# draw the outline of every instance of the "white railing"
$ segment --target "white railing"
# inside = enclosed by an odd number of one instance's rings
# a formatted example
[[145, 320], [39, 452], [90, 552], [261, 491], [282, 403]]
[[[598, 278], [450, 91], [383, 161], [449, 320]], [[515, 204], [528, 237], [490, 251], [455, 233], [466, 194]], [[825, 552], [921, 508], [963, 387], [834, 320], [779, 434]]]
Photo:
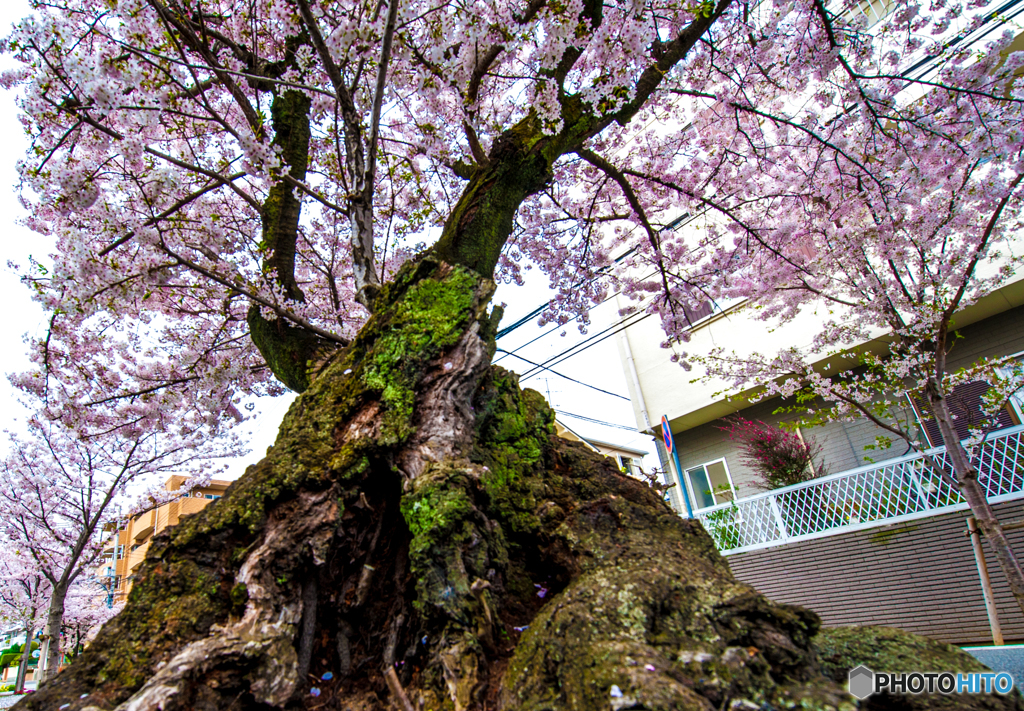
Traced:
[[[925, 465], [923, 454], [917, 453], [722, 504], [696, 513], [720, 550], [726, 555], [898, 522], [968, 508], [959, 492]], [[1024, 425], [991, 433], [985, 443], [974, 449], [973, 460], [991, 503], [1024, 497]], [[952, 471], [945, 446], [927, 451], [945, 471]]]

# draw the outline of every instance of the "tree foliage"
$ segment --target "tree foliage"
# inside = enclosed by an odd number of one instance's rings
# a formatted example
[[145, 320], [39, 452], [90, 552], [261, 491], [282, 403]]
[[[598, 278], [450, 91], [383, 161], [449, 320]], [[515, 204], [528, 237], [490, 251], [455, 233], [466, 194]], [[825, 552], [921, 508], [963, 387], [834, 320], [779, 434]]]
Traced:
[[[127, 508], [138, 490], [171, 473], [194, 473], [186, 489], [209, 480], [217, 465], [209, 461], [226, 452], [215, 442], [196, 443], [165, 434], [136, 432], [136, 437], [125, 437], [125, 430], [88, 437], [79, 436], [61, 422], [48, 423], [32, 420], [27, 434], [11, 437], [11, 452], [1, 465], [6, 485], [0, 493], [0, 538], [16, 557], [19, 573], [0, 578], [0, 596], [23, 599], [44, 619], [44, 662], [40, 670], [48, 673], [57, 666], [62, 632], [70, 620], [91, 627], [106, 616], [101, 608], [105, 596], [96, 578], [104, 544], [105, 524], [117, 520], [120, 506]], [[31, 583], [38, 576], [44, 583]]]
[[[853, 2], [601, 2], [590, 0], [475, 3], [155, 0], [55, 0], [18, 25], [4, 46], [21, 64], [2, 79], [19, 90], [32, 149], [19, 167], [31, 227], [54, 236], [58, 253], [25, 275], [50, 313], [48, 333], [32, 347], [36, 368], [15, 380], [41, 403], [40, 421], [60, 423], [81, 438], [157, 436], [197, 443], [229, 433], [245, 397], [289, 388], [306, 393], [289, 415], [277, 445], [230, 494], [160, 544], [126, 608], [82, 662], [31, 701], [38, 706], [97, 690], [103, 702], [162, 709], [292, 703], [323, 646], [369, 708], [385, 693], [397, 703], [464, 709], [500, 697], [507, 706], [597, 700], [623, 674], [651, 704], [709, 704], [837, 705], [838, 690], [814, 669], [812, 614], [775, 605], [734, 581], [697, 527], [672, 518], [659, 499], [554, 441], [527, 396], [488, 369], [497, 317], [484, 314], [495, 280], [513, 280], [536, 264], [556, 287], [555, 318], [585, 312], [613, 284], [661, 319], [671, 346], [688, 340], [686, 310], [709, 298], [749, 298], [766, 318], [787, 318], [817, 302], [855, 318], [829, 320], [813, 347], [828, 351], [883, 328], [905, 345], [1007, 276], [997, 256], [1017, 223], [1020, 173], [1020, 53], [1005, 56], [1009, 35], [976, 54], [947, 38], [980, 27], [987, 17], [975, 2], [897, 2], [889, 23], [869, 33]], [[521, 574], [532, 565], [548, 570], [566, 607], [538, 607]], [[719, 660], [729, 688], [711, 685], [678, 646]], [[542, 628], [510, 651], [493, 636], [534, 615]], [[586, 600], [634, 600], [629, 581], [659, 560], [635, 605], [593, 606]], [[737, 377], [774, 376], [794, 355], [741, 368]], [[938, 72], [925, 78], [904, 72], [905, 63], [929, 55]], [[627, 661], [645, 655], [655, 671], [645, 678]], [[701, 230], [666, 230], [689, 212]], [[390, 584], [373, 583], [381, 553]], [[894, 349], [917, 363], [921, 352], [908, 344]], [[683, 591], [677, 569], [702, 581]], [[400, 677], [395, 665], [403, 647], [411, 664]], [[600, 609], [601, 625], [571, 611]], [[644, 550], [644, 527], [663, 542]]]

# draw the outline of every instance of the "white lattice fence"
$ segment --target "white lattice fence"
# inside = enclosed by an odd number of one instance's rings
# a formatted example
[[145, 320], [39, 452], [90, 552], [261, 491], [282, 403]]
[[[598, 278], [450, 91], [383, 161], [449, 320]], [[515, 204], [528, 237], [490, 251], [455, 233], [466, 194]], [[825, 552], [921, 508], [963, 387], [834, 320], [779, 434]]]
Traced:
[[[914, 454], [727, 503], [698, 512], [698, 516], [723, 553], [734, 553], [863, 528], [965, 508], [966, 504], [947, 478], [938, 475], [925, 465], [925, 454]], [[974, 452], [974, 462], [990, 500], [999, 501], [1024, 494], [1024, 425], [994, 433]], [[926, 452], [946, 471], [952, 471], [945, 448], [941, 447]]]

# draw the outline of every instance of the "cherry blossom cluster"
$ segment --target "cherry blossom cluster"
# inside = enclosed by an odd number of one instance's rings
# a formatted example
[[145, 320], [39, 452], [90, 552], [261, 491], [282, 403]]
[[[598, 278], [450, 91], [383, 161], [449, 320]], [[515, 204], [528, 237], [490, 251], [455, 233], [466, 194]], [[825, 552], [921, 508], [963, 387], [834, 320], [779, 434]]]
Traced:
[[[43, 403], [43, 420], [61, 422], [82, 432], [163, 432], [196, 439], [230, 432], [250, 396], [281, 391], [246, 335], [250, 307], [343, 343], [363, 324], [353, 202], [369, 178], [371, 263], [381, 279], [439, 235], [474, 168], [487, 163], [498, 138], [529, 118], [552, 137], [584, 113], [600, 126], [556, 158], [548, 185], [523, 202], [495, 277], [518, 282], [524, 269], [542, 269], [558, 293], [546, 318], [566, 323], [619, 289], [662, 320], [673, 356], [688, 367], [689, 311], [704, 303], [748, 300], [766, 321], [788, 320], [807, 309], [820, 309], [822, 331], [805, 351], [738, 362], [727, 354], [708, 355], [712, 371], [746, 381], [777, 372], [807, 372], [813, 359], [885, 332], [906, 343], [930, 333], [947, 309], [967, 306], [1002, 283], [1017, 264], [1010, 244], [1018, 226], [1022, 95], [1015, 77], [1023, 63], [983, 2], [897, 0], [880, 23], [869, 26], [860, 2], [812, 0], [592, 3], [585, 0], [463, 3], [278, 0], [244, 6], [220, 1], [138, 0], [64, 0], [43, 5], [5, 40], [4, 48], [20, 62], [1, 81], [19, 92], [32, 150], [19, 167], [31, 227], [54, 237], [58, 250], [23, 273], [52, 317], [46, 337], [31, 345], [36, 367], [15, 381]], [[294, 272], [301, 300], [266, 267], [272, 248], [263, 236], [267, 197], [283, 182], [302, 203]], [[302, 180], [292, 177], [271, 117], [274, 97], [300, 91], [310, 100], [310, 158]], [[877, 365], [891, 377], [917, 377], [911, 348], [903, 366]], [[366, 132], [380, 145], [365, 172]], [[685, 52], [674, 43], [706, 20]], [[771, 376], [780, 395], [797, 387]]]

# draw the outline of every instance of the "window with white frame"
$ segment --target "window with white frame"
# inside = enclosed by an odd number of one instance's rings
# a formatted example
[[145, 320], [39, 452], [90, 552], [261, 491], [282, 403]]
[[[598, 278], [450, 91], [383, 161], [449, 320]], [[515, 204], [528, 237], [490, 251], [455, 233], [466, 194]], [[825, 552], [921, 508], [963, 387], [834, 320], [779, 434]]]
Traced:
[[617, 462], [622, 470], [629, 475], [636, 475], [636, 461], [631, 457], [623, 455], [616, 455]]
[[721, 458], [685, 470], [686, 485], [693, 499], [695, 509], [702, 509], [736, 499], [735, 488], [725, 459]]

